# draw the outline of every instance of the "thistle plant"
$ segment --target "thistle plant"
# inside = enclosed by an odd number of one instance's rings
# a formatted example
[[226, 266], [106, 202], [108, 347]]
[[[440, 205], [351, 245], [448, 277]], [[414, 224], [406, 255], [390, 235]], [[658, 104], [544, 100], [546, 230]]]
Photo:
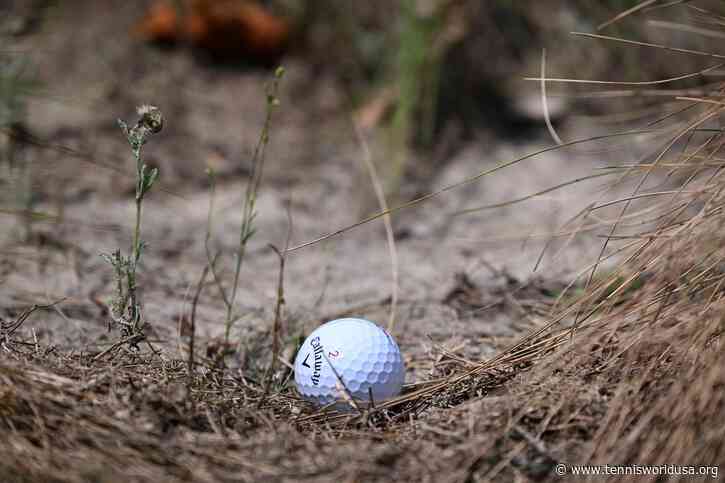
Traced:
[[136, 209], [135, 226], [130, 256], [123, 256], [119, 248], [111, 254], [102, 254], [103, 258], [114, 267], [116, 282], [116, 295], [111, 307], [111, 320], [120, 330], [123, 342], [136, 350], [138, 342], [144, 340], [144, 322], [141, 305], [139, 300], [136, 273], [145, 245], [140, 236], [141, 227], [142, 207], [144, 198], [158, 178], [158, 169], [148, 167], [142, 160], [141, 151], [149, 136], [159, 132], [163, 125], [163, 117], [161, 111], [153, 106], [144, 105], [138, 108], [139, 119], [134, 127], [130, 127], [119, 118], [118, 122], [130, 145], [136, 164], [136, 176], [135, 203]]

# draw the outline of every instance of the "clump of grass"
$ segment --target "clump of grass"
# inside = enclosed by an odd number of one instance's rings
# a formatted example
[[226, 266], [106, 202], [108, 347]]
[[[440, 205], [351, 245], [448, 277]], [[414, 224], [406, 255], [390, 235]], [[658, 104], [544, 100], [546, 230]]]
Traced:
[[145, 196], [156, 182], [159, 173], [158, 168], [149, 168], [143, 161], [141, 155], [142, 149], [150, 136], [157, 133], [162, 129], [164, 120], [161, 111], [154, 106], [144, 105], [138, 108], [139, 119], [135, 125], [130, 127], [122, 119], [117, 121], [126, 137], [136, 162], [136, 173], [135, 204], [136, 208], [135, 225], [130, 256], [124, 256], [119, 248], [110, 254], [102, 254], [103, 258], [114, 268], [116, 283], [116, 294], [111, 306], [111, 320], [119, 329], [123, 338], [118, 345], [127, 344], [133, 348], [138, 348], [138, 343], [144, 339], [144, 329], [145, 321], [143, 316], [136, 276], [139, 263], [146, 245], [141, 238], [142, 207]]

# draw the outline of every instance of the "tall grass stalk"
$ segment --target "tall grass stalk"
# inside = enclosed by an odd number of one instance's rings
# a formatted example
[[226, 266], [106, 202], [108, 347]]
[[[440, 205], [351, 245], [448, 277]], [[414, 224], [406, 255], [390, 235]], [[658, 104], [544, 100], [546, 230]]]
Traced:
[[[280, 337], [282, 318], [282, 312], [286, 302], [284, 292], [284, 279], [287, 251], [289, 247], [293, 228], [293, 223], [290, 206], [288, 204], [287, 211], [288, 219], [287, 234], [284, 249], [280, 251], [275, 245], [269, 245], [272, 250], [278, 255], [279, 261], [279, 268], [277, 292], [273, 330], [272, 333], [272, 353], [271, 360], [264, 378], [264, 395], [266, 396], [269, 392], [276, 365], [280, 352]], [[258, 405], [260, 407], [265, 398], [263, 397]]]
[[[229, 296], [222, 296], [226, 306], [225, 329], [224, 335], [225, 343], [229, 342], [232, 327], [237, 319], [234, 313], [234, 308], [239, 286], [239, 281], [248, 242], [255, 235], [256, 202], [262, 178], [266, 151], [270, 136], [272, 117], [274, 110], [279, 104], [278, 95], [279, 84], [284, 74], [283, 67], [277, 67], [273, 78], [267, 85], [265, 90], [266, 98], [266, 114], [261, 133], [253, 154], [252, 163], [252, 174], [246, 190], [242, 211], [242, 221], [238, 246], [235, 255], [235, 268], [232, 288]], [[215, 273], [212, 261], [207, 254], [212, 272]], [[215, 275], [215, 279], [218, 283], [219, 278]]]

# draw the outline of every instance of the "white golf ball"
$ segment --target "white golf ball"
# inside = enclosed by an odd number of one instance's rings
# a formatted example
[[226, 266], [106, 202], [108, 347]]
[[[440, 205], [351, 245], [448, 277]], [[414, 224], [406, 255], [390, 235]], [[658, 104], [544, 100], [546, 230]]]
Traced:
[[300, 348], [295, 361], [295, 380], [298, 391], [306, 399], [320, 405], [324, 405], [345, 399], [342, 383], [356, 401], [368, 404], [371, 390], [374, 403], [395, 397], [400, 393], [405, 377], [404, 362], [397, 344], [389, 333], [370, 321], [354, 318], [344, 318], [331, 321], [319, 327], [309, 335]]

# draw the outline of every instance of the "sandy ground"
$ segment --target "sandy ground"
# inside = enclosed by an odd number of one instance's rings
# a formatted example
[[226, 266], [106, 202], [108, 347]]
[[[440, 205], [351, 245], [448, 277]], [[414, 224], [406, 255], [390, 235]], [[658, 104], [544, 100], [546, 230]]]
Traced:
[[[133, 175], [132, 159], [115, 118], [134, 119], [134, 106], [148, 101], [160, 107], [167, 117], [164, 131], [150, 141], [145, 151], [147, 161], [161, 168], [161, 183], [144, 206], [143, 237], [148, 243], [140, 278], [147, 317], [160, 342], [173, 352], [178, 347], [178, 320], [189, 311], [190, 295], [205, 263], [203, 244], [210, 193], [203, 170], [210, 165], [219, 173], [212, 245], [223, 251], [222, 276], [228, 287], [234, 270], [231, 252], [238, 240], [241, 206], [253, 149], [264, 115], [263, 86], [269, 72], [214, 68], [183, 50], [158, 50], [131, 39], [129, 32], [144, 2], [126, 2], [114, 10], [113, 21], [100, 19], [106, 14], [103, 2], [85, 1], [73, 9], [58, 7], [44, 34], [20, 41], [19, 48], [31, 50], [47, 94], [30, 100], [28, 125], [36, 136], [90, 155], [86, 160], [52, 150], [28, 148], [24, 153], [36, 177], [39, 210], [54, 213], [63, 205], [64, 223], [35, 223], [32, 243], [17, 243], [18, 223], [11, 217], [3, 217], [4, 256], [0, 268], [0, 308], [12, 315], [28, 305], [67, 298], [60, 306], [32, 319], [38, 337], [65, 348], [94, 349], [117, 336], [109, 332], [101, 303], [112, 297], [111, 271], [98, 254], [131, 245]], [[595, 145], [544, 153], [394, 215], [399, 261], [400, 300], [394, 332], [412, 368], [409, 381], [423, 376], [430, 365], [432, 344], [454, 347], [470, 358], [487, 358], [500, 343], [543, 320], [517, 299], [521, 286], [561, 287], [596, 257], [602, 243], [594, 231], [568, 241], [566, 252], [557, 252], [563, 243], [554, 243], [536, 273], [532, 272], [548, 236], [585, 206], [603, 195], [603, 177], [511, 206], [464, 216], [452, 216], [458, 210], [516, 199], [591, 173], [593, 168], [636, 156], [628, 151], [597, 152]], [[275, 302], [278, 259], [267, 244], [284, 245], [288, 199], [293, 223], [292, 246], [360, 220], [367, 213], [373, 187], [362, 163], [363, 151], [354, 134], [345, 100], [331, 78], [312, 71], [300, 57], [285, 60], [287, 71], [273, 128], [258, 211], [257, 231], [244, 266], [236, 311], [243, 317], [234, 328], [238, 340], [254, 340], [270, 329]], [[391, 291], [391, 265], [381, 220], [289, 255], [286, 277], [286, 340], [331, 318], [348, 313], [386, 323]], [[553, 144], [544, 128], [524, 139], [511, 140], [483, 131], [434, 170], [430, 178], [404, 184], [403, 193], [426, 193]], [[223, 332], [224, 307], [212, 285], [202, 293], [198, 314], [199, 334], [207, 339]], [[457, 305], [450, 296], [466, 273], [480, 303]], [[581, 123], [564, 123], [560, 133], [566, 141], [602, 132]], [[366, 137], [380, 164], [380, 132], [367, 132]], [[525, 299], [552, 301], [546, 290], [527, 290]]]
[[[650, 201], [633, 202], [616, 235], [642, 231], [640, 238], [611, 238], [607, 255], [631, 242], [645, 248], [622, 269], [630, 283], [620, 283], [605, 262], [599, 272], [618, 285], [618, 296], [592, 295], [599, 305], [576, 330], [533, 330], [545, 324], [562, 289], [599, 255], [604, 238], [636, 180], [608, 191], [608, 177], [593, 178], [513, 205], [507, 203], [592, 174], [612, 172], [600, 168], [651, 161], [691, 119], [670, 118], [657, 125], [659, 140], [630, 135], [550, 150], [517, 163], [513, 161], [554, 145], [544, 126], [516, 133], [505, 116], [488, 118], [443, 156], [414, 154], [399, 194], [402, 201], [451, 186], [505, 163], [511, 165], [394, 214], [400, 296], [393, 333], [405, 355], [408, 385], [400, 399], [357, 413], [327, 413], [296, 397], [286, 366], [268, 372], [279, 262], [269, 244], [283, 245], [291, 216], [293, 247], [357, 222], [376, 210], [371, 181], [363, 166], [364, 151], [352, 128], [349, 102], [333, 75], [296, 51], [283, 60], [287, 71], [273, 124], [254, 235], [243, 267], [232, 338], [238, 351], [221, 366], [208, 357], [224, 330], [224, 307], [216, 286], [207, 283], [198, 302], [196, 365], [179, 357], [186, 347], [184, 330], [195, 286], [206, 263], [204, 239], [211, 194], [204, 170], [210, 166], [218, 173], [211, 246], [221, 252], [220, 273], [224, 287], [231, 284], [244, 193], [250, 174], [252, 152], [264, 119], [264, 84], [271, 71], [213, 66], [185, 48], [165, 50], [143, 44], [128, 34], [149, 2], [74, 1], [52, 2], [51, 15], [40, 31], [13, 38], [12, 51], [29, 52], [43, 89], [29, 98], [27, 128], [41, 145], [19, 146], [13, 166], [0, 160], [0, 423], [0, 481], [172, 481], [560, 481], [556, 464], [715, 464], [722, 460], [722, 325], [722, 183], [697, 161], [666, 178], [651, 177], [642, 190], [697, 189], [681, 221], [667, 218], [656, 237], [645, 222], [662, 211], [641, 211]], [[381, 219], [288, 254], [282, 331], [283, 357], [291, 360], [299, 338], [327, 320], [352, 314], [387, 324], [393, 275]], [[117, 248], [129, 252], [134, 219], [132, 156], [115, 119], [135, 120], [135, 107], [143, 103], [155, 103], [166, 115], [165, 128], [144, 148], [145, 161], [160, 168], [160, 180], [144, 204], [142, 234], [148, 245], [138, 274], [149, 338], [160, 351], [98, 353], [120, 339], [117, 329], [108, 330], [108, 305], [114, 294], [113, 272], [100, 256]], [[583, 102], [566, 103], [559, 113], [558, 133], [565, 142], [627, 129], [624, 117], [641, 126], [668, 109], [682, 108], [676, 100], [643, 114], [634, 98], [624, 98], [607, 123]], [[525, 89], [520, 81], [500, 90], [518, 97], [463, 99], [486, 104], [481, 112], [530, 98], [536, 107], [537, 84]], [[551, 49], [552, 72], [573, 61], [599, 73], [610, 65], [596, 55], [577, 57], [565, 49]], [[62, 218], [32, 222], [11, 214], [32, 178], [33, 210]], [[384, 132], [379, 128], [363, 132], [375, 162], [385, 173]], [[661, 158], [669, 163], [702, 142], [695, 133]], [[569, 219], [594, 203], [613, 203], [588, 215], [585, 230]], [[568, 307], [586, 293], [577, 284], [561, 303]], [[61, 301], [22, 320], [29, 306]], [[498, 207], [456, 217], [461, 210], [487, 205]], [[678, 74], [697, 70], [669, 60]], [[623, 72], [614, 68], [600, 77], [613, 80]], [[552, 233], [559, 235], [538, 261]]]

